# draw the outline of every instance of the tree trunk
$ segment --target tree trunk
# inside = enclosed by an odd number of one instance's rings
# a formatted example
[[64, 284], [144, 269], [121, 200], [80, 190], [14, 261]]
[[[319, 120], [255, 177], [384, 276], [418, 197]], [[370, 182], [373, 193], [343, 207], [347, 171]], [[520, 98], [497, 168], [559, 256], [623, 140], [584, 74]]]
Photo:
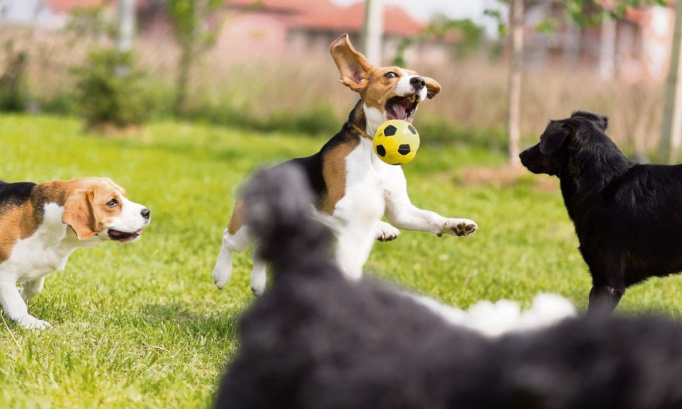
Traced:
[[601, 26], [600, 53], [599, 68], [599, 76], [605, 80], [612, 80], [615, 76], [616, 43], [617, 35], [617, 25], [616, 21], [608, 16], [604, 16]]
[[510, 20], [511, 38], [511, 53], [510, 57], [511, 61], [509, 75], [508, 114], [508, 122], [507, 126], [509, 142], [509, 161], [510, 165], [518, 165], [519, 161], [520, 125], [521, 89], [522, 83], [523, 33], [524, 26], [523, 23], [524, 17], [523, 0], [511, 0]]
[[[117, 48], [119, 53], [127, 53], [131, 52], [133, 45], [135, 22], [135, 13], [136, 9], [135, 4], [135, 0], [118, 0], [118, 25]], [[131, 67], [127, 64], [120, 64], [115, 68], [114, 75], [118, 77], [126, 77], [131, 71]]]
[[192, 44], [182, 44], [181, 47], [178, 63], [178, 72], [176, 80], [176, 96], [174, 104], [174, 112], [176, 116], [181, 116], [186, 113], [189, 82], [191, 65], [193, 58], [193, 48]]
[[664, 112], [662, 136], [659, 146], [659, 159], [664, 162], [673, 163], [677, 163], [680, 147], [682, 140], [682, 84], [679, 80], [682, 75], [682, 54], [681, 50], [682, 40], [682, 1], [678, 0], [675, 7], [675, 24], [669, 70], [666, 88], [666, 96]]
[[135, 0], [118, 0], [118, 30], [117, 47], [120, 52], [128, 52], [132, 50], [135, 27]]
[[365, 17], [363, 33], [363, 50], [366, 57], [371, 64], [381, 65], [382, 49], [383, 23], [383, 0], [366, 0]]

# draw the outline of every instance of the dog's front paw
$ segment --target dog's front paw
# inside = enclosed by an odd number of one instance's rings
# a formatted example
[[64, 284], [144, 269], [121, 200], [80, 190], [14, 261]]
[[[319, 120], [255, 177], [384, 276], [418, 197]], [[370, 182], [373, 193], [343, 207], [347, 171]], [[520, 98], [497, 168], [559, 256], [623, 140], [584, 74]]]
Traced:
[[474, 221], [466, 219], [447, 219], [443, 227], [442, 232], [439, 236], [443, 234], [450, 234], [458, 236], [469, 236], [475, 233], [478, 228], [478, 226]]
[[251, 289], [255, 297], [259, 297], [262, 296], [265, 290], [266, 286], [266, 275], [264, 274], [263, 273], [262, 277], [256, 277], [252, 279], [251, 285]]
[[27, 314], [27, 315], [23, 316], [15, 321], [25, 329], [41, 329], [39, 330], [45, 329], [51, 327], [51, 326], [48, 322], [37, 319], [37, 318]]
[[377, 240], [382, 241], [392, 241], [396, 239], [401, 233], [398, 229], [386, 222], [380, 221], [377, 226], [376, 231], [377, 231], [376, 236]]
[[222, 289], [228, 282], [230, 278], [231, 274], [231, 269], [229, 265], [218, 262], [215, 266], [212, 275], [214, 282], [218, 289]]

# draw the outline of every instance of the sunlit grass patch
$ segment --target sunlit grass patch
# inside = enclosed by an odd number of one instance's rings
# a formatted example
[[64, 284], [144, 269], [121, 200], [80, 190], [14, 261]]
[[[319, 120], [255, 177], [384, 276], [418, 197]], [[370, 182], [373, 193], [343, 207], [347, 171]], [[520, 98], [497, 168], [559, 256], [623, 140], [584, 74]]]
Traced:
[[[174, 122], [153, 122], [136, 138], [105, 138], [84, 134], [79, 121], [46, 117], [11, 116], [0, 119], [0, 179], [11, 181], [41, 181], [89, 176], [108, 176], [126, 188], [131, 199], [152, 208], [152, 223], [138, 242], [123, 245], [111, 243], [75, 252], [65, 270], [48, 277], [45, 291], [30, 304], [31, 313], [54, 324], [51, 330], [32, 333], [0, 319], [0, 407], [105, 408], [199, 408], [208, 406], [223, 366], [236, 349], [238, 315], [253, 300], [249, 286], [251, 253], [236, 255], [233, 279], [223, 291], [217, 291], [210, 276], [237, 189], [251, 171], [262, 165], [316, 152], [325, 140], [278, 133], [267, 134]], [[481, 230], [471, 238], [442, 237], [406, 232], [395, 242], [377, 243], [367, 267], [368, 272], [464, 308], [482, 299], [510, 298], [526, 304], [539, 292], [556, 292], [585, 307], [591, 280], [577, 250], [578, 244], [558, 191], [537, 188], [534, 177], [523, 175], [518, 182], [494, 186], [466, 182], [465, 168], [504, 165], [504, 156], [453, 145], [438, 148], [424, 147], [405, 169], [413, 203], [449, 216], [475, 219]], [[657, 309], [673, 317], [682, 316], [681, 277], [653, 280], [628, 291], [619, 310]]]

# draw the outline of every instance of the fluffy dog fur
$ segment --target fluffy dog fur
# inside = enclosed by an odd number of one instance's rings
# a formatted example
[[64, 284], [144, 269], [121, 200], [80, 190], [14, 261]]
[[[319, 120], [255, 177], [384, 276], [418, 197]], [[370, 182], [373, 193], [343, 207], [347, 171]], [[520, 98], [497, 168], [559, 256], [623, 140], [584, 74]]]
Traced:
[[589, 311], [599, 308], [614, 309], [628, 286], [639, 283], [653, 276], [665, 276], [682, 271], [682, 176], [682, 166], [642, 165], [630, 161], [606, 135], [608, 121], [606, 117], [578, 110], [570, 118], [550, 122], [537, 144], [520, 154], [521, 161], [531, 172], [555, 175], [559, 178], [565, 205], [572, 220], [580, 243], [580, 251], [591, 272], [593, 284], [590, 294]]
[[240, 324], [240, 349], [226, 371], [216, 399], [216, 408], [313, 408], [317, 409], [364, 408], [517, 408], [646, 409], [682, 407], [682, 327], [654, 318], [625, 320], [598, 315], [585, 319], [569, 319], [548, 329], [509, 335], [491, 339], [457, 325], [451, 325], [415, 300], [384, 285], [366, 280], [354, 284], [343, 278], [334, 261], [331, 232], [310, 217], [311, 199], [302, 176], [294, 169], [285, 167], [276, 172], [260, 173], [243, 192], [248, 205], [248, 221], [261, 241], [260, 256], [273, 264], [274, 286], [245, 313]]

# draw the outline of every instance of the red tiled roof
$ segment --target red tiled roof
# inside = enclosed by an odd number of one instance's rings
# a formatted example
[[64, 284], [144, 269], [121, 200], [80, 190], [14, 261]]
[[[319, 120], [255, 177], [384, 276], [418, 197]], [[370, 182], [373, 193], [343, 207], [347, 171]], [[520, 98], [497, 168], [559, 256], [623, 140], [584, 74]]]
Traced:
[[[292, 27], [309, 29], [356, 33], [362, 30], [364, 19], [365, 3], [358, 3], [345, 7], [336, 5], [327, 0], [229, 0], [228, 6], [246, 9], [251, 8], [259, 10], [282, 12], [292, 14], [289, 23]], [[427, 26], [415, 20], [407, 14], [402, 7], [395, 5], [384, 5], [384, 32], [390, 34], [407, 35], [415, 35]]]
[[[362, 30], [364, 21], [365, 7], [364, 3], [356, 3], [348, 7], [339, 7], [335, 6], [323, 8], [323, 7], [318, 8], [315, 13], [305, 13], [298, 16], [294, 19], [293, 24], [300, 27], [311, 29], [352, 32], [358, 32]], [[422, 30], [425, 26], [417, 22], [408, 15], [401, 7], [387, 4], [384, 8], [384, 33], [404, 35], [413, 35]], [[324, 4], [323, 0], [320, 4]]]
[[226, 2], [228, 6], [237, 6], [270, 9], [283, 9], [300, 10], [304, 8], [321, 2], [320, 0], [229, 0]]
[[44, 0], [48, 5], [58, 12], [68, 12], [74, 9], [79, 8], [87, 8], [99, 6], [109, 2], [109, 0]]

